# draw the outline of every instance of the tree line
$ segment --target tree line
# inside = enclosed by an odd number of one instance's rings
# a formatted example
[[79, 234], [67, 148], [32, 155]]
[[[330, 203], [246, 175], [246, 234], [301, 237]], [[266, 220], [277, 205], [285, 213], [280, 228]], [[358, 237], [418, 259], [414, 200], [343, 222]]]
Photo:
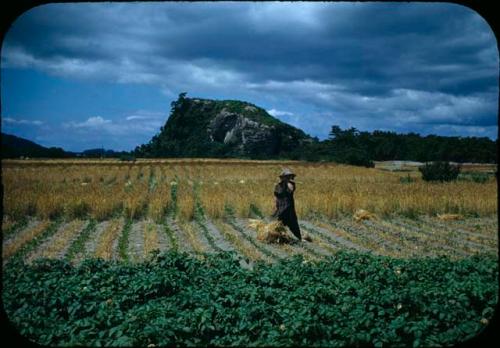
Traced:
[[[207, 151], [212, 144], [201, 144], [195, 148], [201, 151], [185, 153], [187, 146], [178, 139], [163, 139], [166, 143], [159, 142], [157, 147], [147, 146], [148, 157], [216, 157], [225, 158], [229, 157], [263, 159], [286, 159], [312, 161], [331, 161], [368, 167], [373, 166], [373, 161], [404, 160], [423, 162], [440, 161], [487, 163], [497, 163], [497, 153], [498, 139], [494, 141], [486, 137], [453, 137], [433, 135], [422, 136], [416, 133], [398, 134], [394, 132], [376, 130], [372, 132], [360, 131], [353, 127], [343, 130], [339, 126], [333, 125], [327, 139], [321, 141], [316, 138], [309, 142], [293, 148], [287, 147], [277, 155], [268, 156], [258, 150], [250, 156], [236, 156], [230, 152], [220, 151]], [[2, 158], [19, 158], [20, 156], [58, 158], [83, 157], [119, 157], [125, 160], [129, 160], [140, 156], [145, 144], [129, 152], [105, 151], [101, 149], [88, 150], [78, 154], [65, 151], [60, 148], [46, 148], [27, 140], [2, 133]], [[188, 123], [185, 128], [191, 128], [192, 124]]]
[[422, 136], [416, 133], [400, 134], [393, 132], [376, 130], [372, 132], [360, 131], [353, 127], [344, 130], [335, 124], [331, 129], [328, 139], [321, 141], [315, 141], [286, 155], [291, 159], [297, 159], [313, 161], [327, 160], [357, 165], [372, 166], [374, 161], [399, 160], [419, 161], [420, 162], [441, 161], [485, 163], [497, 163], [497, 151], [498, 139], [494, 141], [486, 137], [455, 137], [432, 135]]

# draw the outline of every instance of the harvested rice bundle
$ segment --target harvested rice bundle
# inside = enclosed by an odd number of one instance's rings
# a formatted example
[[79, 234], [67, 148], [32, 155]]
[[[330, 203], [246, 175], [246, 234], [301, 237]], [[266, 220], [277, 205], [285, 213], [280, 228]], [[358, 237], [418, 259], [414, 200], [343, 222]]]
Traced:
[[364, 220], [377, 219], [377, 216], [373, 213], [371, 213], [363, 209], [358, 209], [353, 216], [354, 220], [357, 222]]
[[279, 221], [274, 221], [270, 223], [265, 223], [264, 221], [256, 219], [250, 219], [248, 226], [257, 230], [257, 239], [269, 243], [276, 243], [281, 244], [290, 242], [291, 238], [287, 232], [286, 227]]
[[308, 233], [304, 232], [302, 232], [302, 239], [303, 239], [309, 242], [312, 242], [312, 238]]
[[464, 217], [462, 215], [458, 214], [437, 214], [437, 217], [441, 220], [445, 221], [454, 220], [460, 220]]

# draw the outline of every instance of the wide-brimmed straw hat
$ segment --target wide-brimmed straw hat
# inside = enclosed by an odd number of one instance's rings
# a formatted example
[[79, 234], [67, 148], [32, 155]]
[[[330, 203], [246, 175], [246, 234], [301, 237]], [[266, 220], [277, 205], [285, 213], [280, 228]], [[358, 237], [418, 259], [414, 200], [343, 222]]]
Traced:
[[295, 176], [293, 177], [297, 176], [289, 169], [287, 168], [285, 169], [284, 169], [280, 175], [280, 177], [289, 176]]

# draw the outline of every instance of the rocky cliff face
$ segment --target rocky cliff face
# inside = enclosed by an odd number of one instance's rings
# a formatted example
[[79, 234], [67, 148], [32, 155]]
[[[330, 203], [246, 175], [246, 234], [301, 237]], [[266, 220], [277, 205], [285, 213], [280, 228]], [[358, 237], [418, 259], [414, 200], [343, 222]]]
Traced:
[[136, 151], [138, 155], [165, 156], [239, 156], [259, 158], [266, 157], [274, 157], [293, 151], [296, 147], [312, 141], [303, 131], [280, 121], [270, 115], [263, 109], [246, 102], [229, 100], [221, 101], [193, 98], [186, 98], [182, 96], [172, 104], [172, 114], [159, 134], [154, 137], [149, 144], [139, 147]]
[[230, 112], [227, 109], [223, 108], [220, 113], [215, 116], [210, 122], [207, 128], [208, 135], [210, 140], [234, 147], [236, 151], [243, 154], [252, 153], [259, 149], [264, 153], [270, 155], [276, 153], [280, 140], [274, 131], [274, 127], [257, 122], [241, 114]]

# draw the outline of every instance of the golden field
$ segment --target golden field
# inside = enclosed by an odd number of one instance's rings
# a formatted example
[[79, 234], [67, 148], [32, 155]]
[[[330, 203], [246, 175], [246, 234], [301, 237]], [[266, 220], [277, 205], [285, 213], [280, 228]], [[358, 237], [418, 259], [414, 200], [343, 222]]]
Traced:
[[210, 218], [221, 218], [227, 208], [232, 209], [237, 217], [250, 217], [256, 210], [268, 216], [274, 209], [273, 188], [282, 169], [288, 167], [297, 174], [296, 208], [299, 218], [306, 218], [318, 214], [331, 218], [343, 215], [351, 215], [360, 208], [382, 216], [407, 215], [434, 215], [447, 213], [480, 216], [492, 216], [497, 214], [497, 183], [493, 176], [485, 184], [468, 181], [457, 181], [449, 183], [429, 183], [422, 181], [418, 172], [409, 174], [415, 181], [405, 182], [408, 173], [395, 172], [330, 163], [312, 163], [289, 161], [272, 161], [184, 159], [139, 160], [135, 162], [112, 160], [94, 160], [73, 159], [69, 160], [2, 160], [2, 172], [4, 220], [8, 222], [26, 216], [35, 216], [41, 219], [50, 219], [60, 216], [75, 218], [91, 217], [100, 221], [123, 217], [137, 219], [146, 217], [160, 222], [169, 211], [182, 221], [192, 220], [197, 201]]

